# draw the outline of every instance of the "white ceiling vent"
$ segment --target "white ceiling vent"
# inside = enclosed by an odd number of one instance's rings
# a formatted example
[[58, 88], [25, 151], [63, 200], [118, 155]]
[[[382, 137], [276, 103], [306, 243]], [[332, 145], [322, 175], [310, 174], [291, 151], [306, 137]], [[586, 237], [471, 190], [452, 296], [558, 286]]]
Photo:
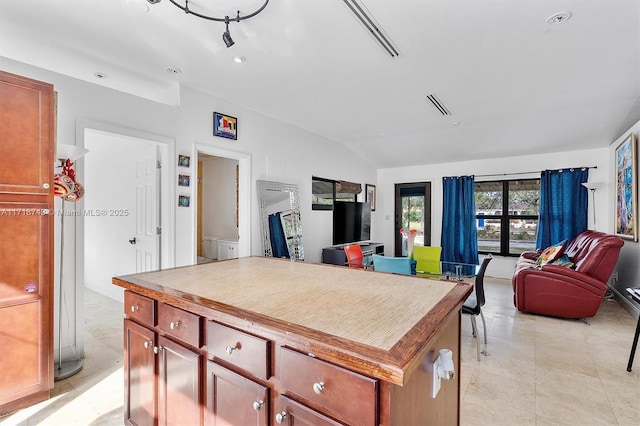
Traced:
[[377, 22], [371, 14], [360, 0], [343, 0], [349, 9], [371, 34], [379, 45], [380, 45], [391, 58], [394, 58], [400, 55], [399, 51], [395, 44]]
[[435, 94], [429, 94], [431, 95], [427, 95], [427, 99], [433, 104], [433, 106], [444, 116], [452, 115], [451, 114], [447, 107], [444, 106], [436, 96]]

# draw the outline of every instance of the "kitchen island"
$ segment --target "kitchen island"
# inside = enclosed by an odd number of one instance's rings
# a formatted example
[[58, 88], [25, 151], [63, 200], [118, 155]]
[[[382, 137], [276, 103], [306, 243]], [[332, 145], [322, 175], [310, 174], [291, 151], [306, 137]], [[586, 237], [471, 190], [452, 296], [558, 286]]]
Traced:
[[[250, 257], [113, 278], [113, 283], [125, 288], [125, 420], [131, 424], [194, 424], [267, 425], [276, 424], [351, 425], [392, 425], [459, 424], [460, 306], [472, 290], [469, 284], [269, 258]], [[456, 374], [450, 381], [443, 381], [436, 397], [432, 396], [432, 364], [442, 348], [452, 349]]]

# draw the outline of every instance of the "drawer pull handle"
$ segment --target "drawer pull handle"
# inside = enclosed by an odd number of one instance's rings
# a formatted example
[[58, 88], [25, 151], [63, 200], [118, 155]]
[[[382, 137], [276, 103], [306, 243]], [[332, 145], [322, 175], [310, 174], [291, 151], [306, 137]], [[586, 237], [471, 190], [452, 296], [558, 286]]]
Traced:
[[153, 345], [153, 342], [151, 341], [145, 341], [144, 343], [144, 347], [147, 349]]
[[325, 387], [325, 386], [324, 382], [318, 382], [313, 384], [313, 390], [316, 394], [320, 394], [324, 391]]
[[174, 321], [176, 322], [171, 321], [173, 322], [170, 322], [170, 329], [173, 330], [177, 329], [179, 327], [180, 323], [179, 321]]
[[256, 411], [260, 411], [264, 404], [265, 403], [261, 400], [257, 401], [254, 401], [253, 404], [253, 409]]
[[284, 423], [284, 422], [287, 417], [287, 414], [284, 410], [283, 412], [276, 414], [275, 418], [277, 423], [280, 424]]
[[153, 350], [155, 354], [158, 354], [159, 352], [164, 350], [164, 347], [162, 346], [155, 346]]
[[131, 308], [131, 312], [134, 313], [135, 313], [135, 312], [140, 310], [140, 306], [136, 305], [132, 305]]
[[234, 347], [228, 346], [227, 345], [225, 349], [226, 351], [229, 355], [233, 355], [232, 354], [235, 350], [239, 349], [237, 342], [236, 345]]
[[45, 183], [41, 186], [45, 189], [49, 189], [50, 188], [50, 184], [49, 183]]

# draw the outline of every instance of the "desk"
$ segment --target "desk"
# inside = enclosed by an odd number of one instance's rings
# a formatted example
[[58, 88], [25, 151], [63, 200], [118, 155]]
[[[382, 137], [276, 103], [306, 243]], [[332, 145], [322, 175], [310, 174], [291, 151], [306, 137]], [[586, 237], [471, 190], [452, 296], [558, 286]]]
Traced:
[[443, 278], [446, 280], [451, 280], [454, 276], [456, 280], [461, 281], [466, 278], [470, 278], [475, 277], [478, 273], [480, 265], [456, 262], [440, 261], [440, 271], [427, 271], [417, 270], [416, 274], [420, 276], [421, 275], [429, 277], [438, 277]]
[[[638, 320], [635, 333], [630, 355], [627, 367], [627, 371], [630, 372], [632, 371], [632, 365], [640, 334], [640, 316]], [[627, 288], [626, 290], [631, 296], [634, 301], [640, 303], [640, 288]]]

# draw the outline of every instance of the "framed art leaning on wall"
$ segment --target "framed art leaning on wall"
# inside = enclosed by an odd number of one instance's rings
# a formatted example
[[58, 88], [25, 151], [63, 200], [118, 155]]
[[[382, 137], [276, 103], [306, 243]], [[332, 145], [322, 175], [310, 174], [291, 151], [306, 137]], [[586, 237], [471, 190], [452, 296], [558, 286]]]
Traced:
[[637, 170], [636, 147], [636, 138], [634, 133], [629, 133], [618, 145], [615, 149], [614, 161], [615, 165], [615, 234], [623, 238], [638, 240], [637, 219]]

